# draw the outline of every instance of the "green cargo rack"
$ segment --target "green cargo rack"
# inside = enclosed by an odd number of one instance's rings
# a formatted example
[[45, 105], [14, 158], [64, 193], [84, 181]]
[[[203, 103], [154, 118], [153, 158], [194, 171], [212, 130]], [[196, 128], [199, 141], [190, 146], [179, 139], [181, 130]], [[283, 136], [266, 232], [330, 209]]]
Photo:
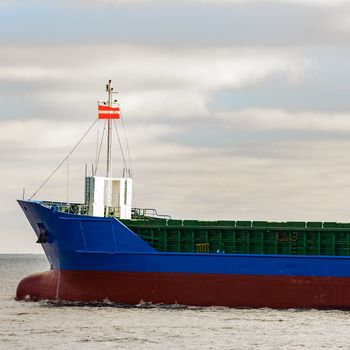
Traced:
[[[313, 222], [277, 222], [255, 221], [206, 221], [184, 220], [162, 220], [142, 219], [140, 220], [120, 220], [130, 229], [158, 251], [167, 252], [190, 252], [243, 254], [276, 254], [299, 255], [320, 255], [343, 256], [350, 255], [350, 224]], [[197, 247], [206, 247], [201, 250]]]

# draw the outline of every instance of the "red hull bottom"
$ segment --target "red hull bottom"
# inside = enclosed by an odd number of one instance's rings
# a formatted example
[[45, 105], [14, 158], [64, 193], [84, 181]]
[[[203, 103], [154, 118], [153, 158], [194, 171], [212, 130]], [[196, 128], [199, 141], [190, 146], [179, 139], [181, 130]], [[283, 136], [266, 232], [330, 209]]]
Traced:
[[87, 302], [108, 300], [112, 302], [127, 304], [137, 304], [141, 301], [155, 303], [206, 306], [251, 307], [292, 308], [327, 308], [350, 309], [350, 278], [322, 277], [267, 276], [255, 275], [196, 274], [180, 273], [143, 273], [121, 272], [81, 271], [60, 271], [52, 270], [47, 272], [31, 275], [21, 281], [17, 288], [16, 299], [21, 300], [25, 299], [40, 300], [44, 299]]

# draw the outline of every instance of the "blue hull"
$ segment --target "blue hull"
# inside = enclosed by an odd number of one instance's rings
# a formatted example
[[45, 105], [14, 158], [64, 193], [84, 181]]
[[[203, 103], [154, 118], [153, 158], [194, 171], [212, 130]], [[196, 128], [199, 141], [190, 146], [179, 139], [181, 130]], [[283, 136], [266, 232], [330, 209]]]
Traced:
[[[44, 275], [36, 276], [21, 282], [17, 295], [20, 300], [29, 294], [38, 298], [61, 298], [71, 300], [93, 300], [107, 298], [119, 302], [136, 303], [142, 300], [167, 303], [178, 302], [193, 305], [207, 305], [291, 307], [329, 307], [346, 308], [350, 307], [350, 256], [316, 256], [264, 255], [177, 253], [157, 252], [119, 221], [114, 218], [100, 218], [67, 214], [45, 207], [38, 202], [18, 201], [38, 237], [45, 232], [48, 241], [42, 245], [51, 265], [51, 271]], [[90, 287], [91, 293], [86, 292]], [[260, 290], [258, 296], [256, 290]]]

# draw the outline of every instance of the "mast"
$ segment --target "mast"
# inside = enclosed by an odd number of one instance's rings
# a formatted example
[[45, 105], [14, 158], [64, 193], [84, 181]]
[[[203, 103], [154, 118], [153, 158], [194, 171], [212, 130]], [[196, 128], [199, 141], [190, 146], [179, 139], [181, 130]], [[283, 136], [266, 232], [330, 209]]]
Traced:
[[[107, 142], [107, 170], [106, 175], [108, 178], [112, 177], [112, 156], [111, 152], [112, 138], [112, 129], [111, 125], [112, 121], [109, 117], [108, 121], [108, 125]], [[113, 89], [111, 86], [111, 81], [110, 79], [107, 85], [106, 83], [106, 90], [108, 94], [108, 106], [111, 107], [112, 105], [112, 93]]]
[[[132, 179], [128, 177], [116, 178], [112, 178], [112, 123], [117, 119], [121, 119], [121, 115], [118, 100], [113, 100], [113, 94], [118, 93], [112, 87], [112, 81], [109, 79], [105, 86], [108, 97], [107, 101], [98, 101], [98, 119], [107, 120], [107, 152], [106, 177], [96, 176], [96, 172], [98, 164], [103, 136], [105, 132], [105, 125], [102, 136], [101, 143], [97, 142], [99, 148], [96, 159], [96, 171], [92, 170], [92, 177], [86, 177], [85, 192], [85, 200], [89, 215], [100, 217], [104, 217], [113, 216], [122, 219], [131, 219], [132, 207]], [[125, 169], [127, 169], [127, 165], [123, 151], [122, 143], [118, 131], [116, 123], [115, 125], [116, 132], [122, 154]], [[124, 132], [126, 131], [123, 123]]]

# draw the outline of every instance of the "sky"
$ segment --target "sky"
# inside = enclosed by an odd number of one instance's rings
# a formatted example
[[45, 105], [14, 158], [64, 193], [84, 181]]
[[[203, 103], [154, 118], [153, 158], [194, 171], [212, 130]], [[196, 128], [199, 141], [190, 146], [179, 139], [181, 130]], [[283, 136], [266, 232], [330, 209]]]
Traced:
[[[1, 234], [0, 253], [40, 253], [41, 249], [28, 222], [16, 202], [25, 190], [25, 198], [29, 198], [64, 158], [97, 117], [96, 101], [105, 99], [105, 83], [111, 78], [122, 109], [130, 152], [134, 183], [134, 206], [151, 208], [177, 219], [299, 221], [350, 221], [350, 3], [344, 0], [104, 0], [36, 1], [5, 0], [0, 2], [0, 161], [1, 200], [0, 205]], [[103, 124], [99, 121], [69, 159], [33, 199], [65, 201], [68, 195], [70, 201], [82, 202], [85, 164], [90, 168], [96, 156], [97, 133], [102, 133]], [[113, 152], [113, 175], [121, 177], [123, 165], [118, 143], [114, 135]], [[103, 175], [105, 154], [102, 155], [99, 171]], [[123, 130], [119, 120], [120, 136]]]

